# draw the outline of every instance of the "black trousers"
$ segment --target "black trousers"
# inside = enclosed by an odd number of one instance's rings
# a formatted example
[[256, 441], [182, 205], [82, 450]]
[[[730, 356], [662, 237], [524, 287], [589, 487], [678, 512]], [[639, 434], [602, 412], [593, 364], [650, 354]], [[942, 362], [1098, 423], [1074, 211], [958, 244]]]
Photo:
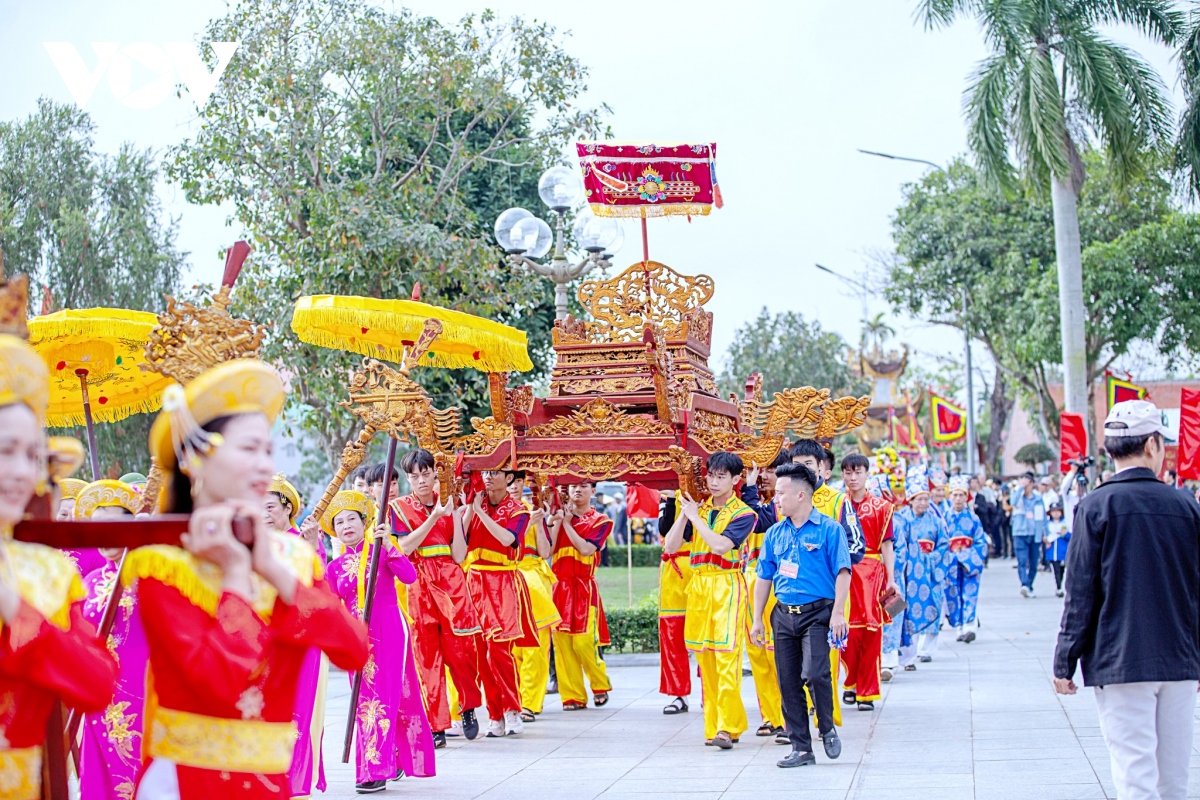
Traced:
[[829, 605], [798, 614], [788, 613], [782, 605], [777, 605], [771, 615], [774, 637], [775, 657], [786, 729], [793, 749], [802, 752], [812, 752], [812, 744], [808, 715], [808, 703], [804, 690], [805, 683], [809, 686], [816, 709], [818, 725], [822, 735], [833, 730], [833, 688], [830, 670], [828, 637], [832, 606], [832, 600]]

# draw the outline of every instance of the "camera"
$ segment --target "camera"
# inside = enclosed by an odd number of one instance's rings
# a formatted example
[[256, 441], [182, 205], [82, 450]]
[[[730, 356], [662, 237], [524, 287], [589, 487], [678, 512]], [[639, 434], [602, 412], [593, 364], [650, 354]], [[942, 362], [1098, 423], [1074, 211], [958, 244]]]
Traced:
[[1084, 457], [1075, 459], [1068, 459], [1068, 463], [1082, 470], [1084, 470], [1095, 466], [1095, 459], [1089, 455]]

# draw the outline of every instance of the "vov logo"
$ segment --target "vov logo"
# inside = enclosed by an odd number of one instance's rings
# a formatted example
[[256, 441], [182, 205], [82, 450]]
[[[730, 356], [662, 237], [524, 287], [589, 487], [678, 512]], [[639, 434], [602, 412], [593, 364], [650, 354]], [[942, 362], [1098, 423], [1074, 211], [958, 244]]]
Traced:
[[[195, 44], [186, 42], [165, 42], [160, 45], [142, 42], [123, 45], [118, 42], [92, 42], [91, 46], [97, 61], [89, 67], [72, 42], [43, 42], [45, 47], [77, 105], [82, 108], [88, 103], [103, 76], [107, 71], [109, 88], [117, 101], [130, 108], [142, 110], [153, 108], [172, 96], [177, 74], [199, 109], [204, 107], [241, 42], [214, 42], [209, 45], [219, 60], [211, 72], [202, 59]], [[157, 76], [137, 88], [133, 87], [133, 69], [135, 62]]]

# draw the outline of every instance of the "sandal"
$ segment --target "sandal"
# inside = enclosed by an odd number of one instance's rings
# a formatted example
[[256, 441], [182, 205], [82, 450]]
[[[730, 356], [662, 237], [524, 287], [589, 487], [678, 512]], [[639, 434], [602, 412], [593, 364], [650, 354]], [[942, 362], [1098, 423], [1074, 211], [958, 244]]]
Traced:
[[609, 702], [609, 693], [605, 691], [603, 692], [594, 692], [593, 697], [594, 705], [597, 707], [601, 707], [605, 705]]
[[575, 701], [567, 701], [563, 703], [563, 711], [574, 711], [586, 709], [586, 704]]
[[522, 709], [520, 713], [520, 717], [522, 722], [526, 722], [530, 723], [536, 721], [535, 714], [527, 709]]
[[909, 664], [904, 667], [905, 672], [906, 671], [916, 671], [917, 668], [915, 664]]
[[769, 723], [765, 722], [756, 730], [756, 735], [760, 737], [773, 736], [777, 729]]
[[730, 734], [724, 731], [719, 731], [712, 740], [712, 744], [720, 749], [727, 750], [732, 748], [734, 741]]
[[663, 715], [673, 715], [681, 713], [685, 713], [689, 711], [688, 703], [681, 697], [676, 697], [668, 705], [663, 708]]

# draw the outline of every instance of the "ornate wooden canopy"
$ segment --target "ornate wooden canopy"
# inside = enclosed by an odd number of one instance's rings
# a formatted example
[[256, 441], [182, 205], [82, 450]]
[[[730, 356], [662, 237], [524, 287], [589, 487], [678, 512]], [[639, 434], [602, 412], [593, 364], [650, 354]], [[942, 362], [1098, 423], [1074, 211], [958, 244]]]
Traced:
[[656, 488], [683, 488], [700, 494], [702, 465], [709, 454], [723, 450], [737, 452], [747, 463], [768, 464], [778, 455], [787, 435], [830, 439], [863, 424], [869, 397], [831, 397], [829, 390], [803, 386], [778, 392], [770, 402], [763, 401], [761, 374], [749, 377], [743, 398], [721, 399], [709, 363], [713, 315], [703, 308], [715, 289], [710, 276], [685, 276], [658, 262], [637, 263], [611, 280], [583, 282], [577, 297], [593, 318], [589, 321], [568, 318], [557, 323], [553, 333], [554, 363], [548, 397], [535, 397], [530, 386], [508, 387], [508, 373], [489, 374], [492, 416], [472, 419], [470, 432], [463, 432], [459, 411], [434, 409], [427, 394], [402, 373], [369, 359], [353, 382], [352, 394], [367, 386], [388, 386], [390, 414], [434, 456], [444, 482], [448, 481], [459, 453], [465, 470], [520, 469], [568, 483], [584, 480], [631, 480]]

